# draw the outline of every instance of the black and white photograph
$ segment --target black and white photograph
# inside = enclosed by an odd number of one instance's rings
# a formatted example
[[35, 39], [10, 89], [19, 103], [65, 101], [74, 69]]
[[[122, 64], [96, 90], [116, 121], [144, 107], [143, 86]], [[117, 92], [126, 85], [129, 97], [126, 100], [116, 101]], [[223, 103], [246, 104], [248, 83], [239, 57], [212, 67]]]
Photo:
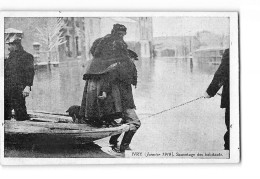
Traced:
[[169, 163], [238, 163], [240, 159], [240, 103], [239, 38], [239, 22], [238, 12], [90, 12], [50, 11], [42, 12], [10, 11], [1, 13], [0, 35], [1, 39], [1, 67], [4, 84], [1, 88], [4, 94], [4, 107], [1, 119], [1, 162], [5, 165], [75, 164], [144, 164]]

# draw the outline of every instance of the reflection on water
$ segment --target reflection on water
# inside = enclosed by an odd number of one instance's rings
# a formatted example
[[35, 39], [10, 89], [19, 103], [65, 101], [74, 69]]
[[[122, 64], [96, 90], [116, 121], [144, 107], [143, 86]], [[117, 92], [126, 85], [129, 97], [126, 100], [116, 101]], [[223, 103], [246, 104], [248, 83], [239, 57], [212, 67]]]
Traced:
[[[182, 102], [196, 98], [202, 95], [205, 90], [218, 66], [214, 65], [198, 63], [191, 59], [158, 58], [160, 59], [142, 59], [136, 62], [138, 73], [138, 82], [137, 87], [134, 91], [135, 102], [137, 107], [137, 112], [140, 114], [148, 114], [156, 112]], [[29, 110], [40, 110], [64, 113], [70, 105], [80, 105], [84, 86], [84, 82], [82, 79], [85, 69], [82, 67], [81, 62], [76, 61], [62, 64], [58, 67], [54, 67], [39, 69], [36, 72], [31, 96], [27, 100], [27, 106]]]

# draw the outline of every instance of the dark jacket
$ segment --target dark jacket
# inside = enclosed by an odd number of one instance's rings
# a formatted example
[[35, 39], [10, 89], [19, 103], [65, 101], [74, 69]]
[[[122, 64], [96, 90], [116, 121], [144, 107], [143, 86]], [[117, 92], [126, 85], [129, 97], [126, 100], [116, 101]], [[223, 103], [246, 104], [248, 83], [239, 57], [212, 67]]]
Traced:
[[5, 90], [13, 89], [14, 88], [18, 88], [23, 90], [26, 86], [31, 86], [33, 85], [34, 73], [34, 61], [33, 56], [25, 51], [22, 48], [13, 52], [10, 52], [9, 56], [6, 60], [5, 58], [4, 71], [4, 80]]
[[94, 41], [94, 42], [90, 50], [91, 54], [92, 54], [93, 58], [87, 68], [86, 71], [84, 78], [87, 79], [89, 75], [90, 76], [95, 75], [100, 75], [105, 73], [115, 68], [117, 64], [124, 62], [128, 63], [130, 60], [127, 48], [127, 44], [125, 43], [123, 39], [120, 39], [113, 35], [109, 34], [105, 36]]
[[123, 39], [120, 39], [115, 36], [109, 34], [104, 37], [97, 39], [93, 44], [90, 51], [93, 56], [93, 58], [83, 78], [85, 80], [93, 78], [96, 75], [102, 76], [105, 82], [103, 85], [102, 91], [108, 92], [112, 84], [116, 85], [119, 89], [120, 93], [120, 99], [123, 110], [131, 108], [135, 108], [135, 106], [132, 91], [132, 85], [137, 85], [137, 71], [135, 66], [133, 62], [131, 61], [127, 46]]
[[217, 71], [215, 72], [214, 77], [212, 81], [207, 90], [207, 92], [211, 97], [215, 96], [215, 95], [219, 89], [223, 86], [223, 88], [221, 100], [221, 108], [229, 108], [230, 104], [229, 85], [229, 63], [229, 49], [226, 49], [223, 55], [221, 63]]
[[[121, 63], [113, 70], [109, 72], [104, 76], [104, 80], [106, 83], [107, 84], [112, 84], [117, 85], [120, 93], [120, 97], [122, 108], [123, 110], [130, 109], [134, 109], [136, 108], [133, 97], [132, 89], [132, 85], [136, 86], [137, 82], [137, 71], [135, 66], [133, 62], [129, 63]], [[108, 87], [111, 85], [104, 85], [102, 91], [108, 91]], [[130, 80], [129, 78], [130, 76]]]

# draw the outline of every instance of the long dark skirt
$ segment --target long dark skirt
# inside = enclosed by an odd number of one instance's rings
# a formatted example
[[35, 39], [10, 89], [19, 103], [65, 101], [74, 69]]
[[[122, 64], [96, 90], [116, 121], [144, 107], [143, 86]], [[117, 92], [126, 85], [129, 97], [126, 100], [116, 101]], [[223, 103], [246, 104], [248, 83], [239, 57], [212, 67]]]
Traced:
[[85, 119], [92, 120], [90, 119], [99, 120], [104, 120], [107, 118], [117, 118], [121, 117], [122, 112], [122, 108], [120, 94], [119, 90], [117, 85], [113, 84], [111, 84], [111, 92], [108, 93], [106, 98], [102, 100], [97, 97], [101, 95], [101, 88], [103, 83], [102, 79], [88, 79], [86, 82], [84, 90], [83, 95], [80, 112], [80, 115], [85, 117]]

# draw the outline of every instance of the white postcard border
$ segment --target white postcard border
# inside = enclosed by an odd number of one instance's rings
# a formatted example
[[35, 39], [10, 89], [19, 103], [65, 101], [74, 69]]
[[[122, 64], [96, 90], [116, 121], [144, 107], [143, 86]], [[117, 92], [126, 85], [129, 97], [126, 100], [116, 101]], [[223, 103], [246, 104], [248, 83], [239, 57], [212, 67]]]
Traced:
[[4, 76], [1, 74], [1, 83], [0, 87], [1, 91], [1, 97], [0, 101], [1, 111], [1, 163], [4, 165], [50, 165], [93, 164], [160, 164], [183, 163], [238, 163], [240, 160], [240, 133], [239, 88], [239, 52], [238, 16], [238, 12], [86, 12], [56, 11], [2, 11], [0, 17], [0, 37], [1, 41], [0, 45], [1, 71], [3, 71], [4, 45], [4, 17], [77, 17], [119, 17], [124, 16], [128, 17], [153, 16], [168, 16], [191, 17], [230, 17], [230, 60], [230, 84], [230, 117], [231, 123], [230, 138], [232, 139], [230, 145], [230, 159], [187, 159], [165, 158], [109, 158], [111, 159], [103, 158], [4, 158], [4, 98], [3, 96], [4, 92]]

